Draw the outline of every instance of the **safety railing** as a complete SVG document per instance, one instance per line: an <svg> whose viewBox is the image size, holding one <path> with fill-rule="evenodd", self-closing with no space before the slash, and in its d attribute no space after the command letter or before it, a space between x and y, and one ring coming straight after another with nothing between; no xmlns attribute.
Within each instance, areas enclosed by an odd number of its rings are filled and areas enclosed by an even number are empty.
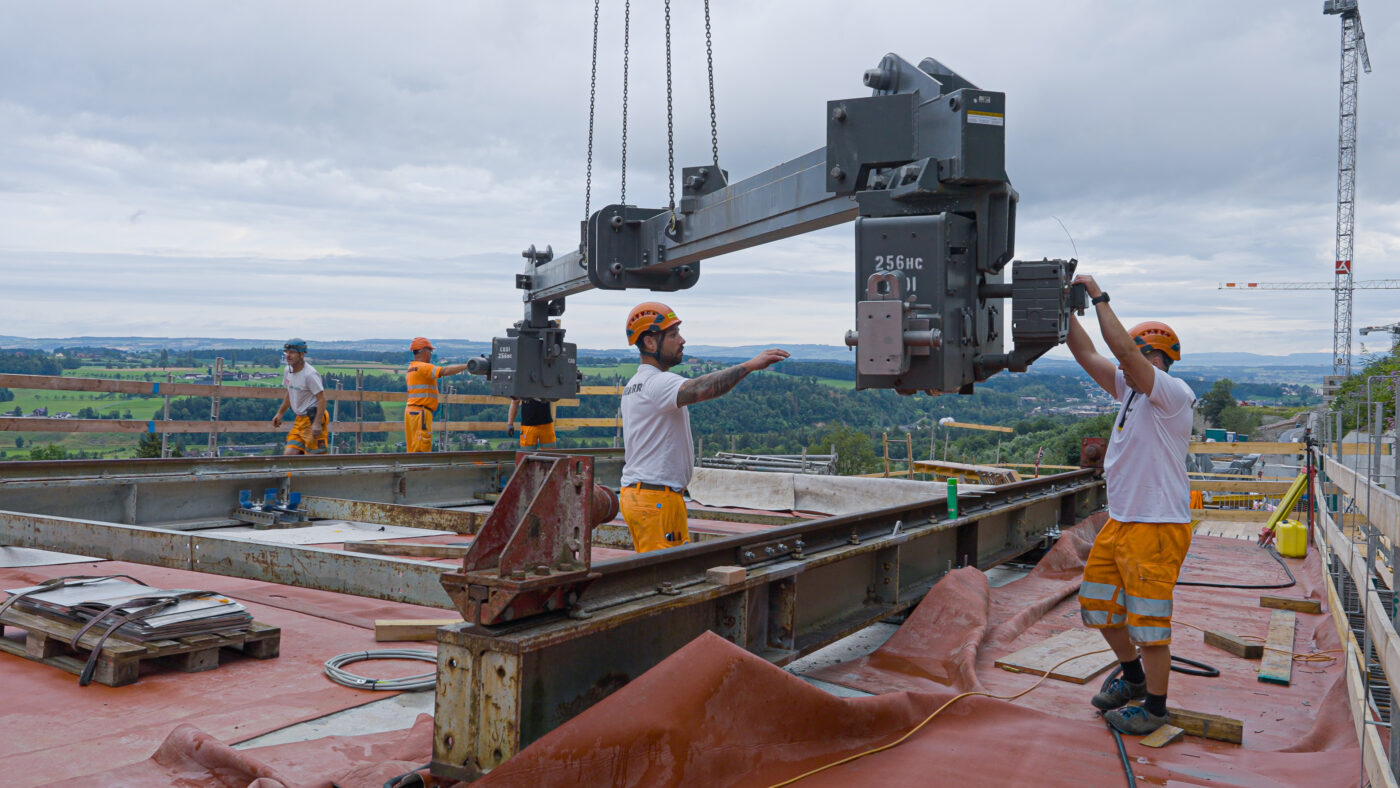
<svg viewBox="0 0 1400 788"><path fill-rule="evenodd" d="M1394 569L1400 561L1400 497L1338 459L1320 448L1312 450L1312 463L1317 472L1311 487L1310 501L1314 502L1313 539L1326 567L1328 606L1345 647L1346 683L1353 721L1362 752L1362 765L1371 785L1395 786L1400 764L1400 736L1395 735L1396 700L1400 698L1400 608L1394 600ZM1388 746L1377 729L1391 728Z"/></svg>
<svg viewBox="0 0 1400 788"><path fill-rule="evenodd" d="M0 374L0 388L27 390L121 394L163 397L165 419L100 419L47 416L0 415L0 432L154 434L162 435L276 433L269 420L219 420L219 401L231 398L282 399L286 392L280 385L257 386L223 384L215 374L215 383L194 383L155 381L12 374ZM353 407L354 420L340 420L340 403L407 403L408 392L372 391L362 388L363 375L356 375L355 390L326 389L331 419L329 435L350 434L357 436L355 451L359 450L359 435L403 430L403 421L364 421L362 407ZM506 432L508 423L501 421L443 419L445 406L509 406L510 398L487 395L453 393L450 388L439 396L439 419L431 426L443 441L454 432ZM209 420L168 420L170 399L178 397L210 397L212 414ZM591 427L620 429L620 417L555 418L556 431L571 431ZM621 386L582 386L580 396L620 396ZM564 399L555 404L561 408L579 407L580 399ZM210 437L211 446L216 445L216 437Z"/></svg>

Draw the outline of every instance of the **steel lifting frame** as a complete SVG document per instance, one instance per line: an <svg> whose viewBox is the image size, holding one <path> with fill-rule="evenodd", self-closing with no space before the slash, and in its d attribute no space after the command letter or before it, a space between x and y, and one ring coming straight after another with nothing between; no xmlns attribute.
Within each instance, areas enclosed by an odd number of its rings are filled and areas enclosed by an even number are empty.
<svg viewBox="0 0 1400 788"><path fill-rule="evenodd" d="M566 297L592 289L682 290L698 283L701 260L854 220L856 224L855 296L857 329L846 336L857 352L857 387L971 393L972 385L1001 370L1023 371L1035 359L1067 338L1069 312L1087 305L1082 289L1069 285L1076 261L1050 260L1015 261L1009 284L1002 269L1013 262L1016 195L1005 172L1005 95L982 89L930 57L916 66L891 53L863 75L871 96L827 102L827 145L734 184L716 165L683 168L679 210L608 204L586 218L577 249L556 257L551 249L527 248L525 270L515 278L526 304L525 317L493 342L491 355L470 360L469 370L490 377L493 395L552 399L573 396L578 386L576 346L565 342L560 320ZM1004 311L1010 309L1014 348L1004 348Z"/></svg>
<svg viewBox="0 0 1400 788"><path fill-rule="evenodd" d="M958 518L949 520L942 500L782 526L760 533L709 540L593 566L598 576L575 608L491 628L464 624L439 630L433 773L468 781L508 759L522 748L616 690L708 629L777 665L785 664L884 618L908 610L949 570L966 565L988 568L1036 548L1059 526L1075 523L1106 504L1101 476L1089 469L1004 485L962 502ZM723 564L747 567L746 580L732 586L707 581L706 570Z"/></svg>

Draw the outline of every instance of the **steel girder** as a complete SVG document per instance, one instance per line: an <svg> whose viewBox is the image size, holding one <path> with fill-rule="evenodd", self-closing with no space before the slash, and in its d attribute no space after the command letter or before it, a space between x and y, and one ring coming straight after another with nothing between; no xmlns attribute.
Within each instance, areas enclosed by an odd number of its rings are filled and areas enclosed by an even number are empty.
<svg viewBox="0 0 1400 788"><path fill-rule="evenodd" d="M709 540L593 566L600 575L571 614L546 615L492 629L464 624L440 630L433 772L446 777L471 780L630 681L708 629L776 664L782 665L914 605L951 568L967 565L989 568L1037 547L1060 525L1075 523L1106 504L1103 483L1095 471L1083 470L1001 486L977 498L964 498L959 518L949 519L942 500L782 526L760 533ZM706 569L722 565L745 565L748 575L742 583L724 586L706 580Z"/></svg>

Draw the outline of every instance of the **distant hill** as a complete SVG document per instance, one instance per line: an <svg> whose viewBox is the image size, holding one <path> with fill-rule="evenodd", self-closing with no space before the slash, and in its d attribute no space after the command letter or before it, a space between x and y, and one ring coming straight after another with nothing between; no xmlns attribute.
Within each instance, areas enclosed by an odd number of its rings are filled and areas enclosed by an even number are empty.
<svg viewBox="0 0 1400 788"><path fill-rule="evenodd" d="M158 337L100 337L36 338L0 336L0 348L21 348L51 351L59 347L108 347L116 349L150 351L165 348L176 350L220 348L266 348L278 346L279 340L236 338L193 337L168 338ZM1297 353L1275 356L1243 352L1211 352L1187 355L1172 371L1193 374L1222 370L1246 370L1252 368L1290 368L1302 371L1331 370L1331 353ZM406 349L403 338L320 341L308 336L313 356L320 350L396 351ZM854 354L847 347L810 344L782 344L796 360L854 363ZM687 344L686 355L716 360L749 358L772 345L722 346ZM462 339L434 339L436 347L441 354L453 356L473 355L489 352L491 342ZM1061 374L1078 368L1073 361L1060 358L1044 358L1034 363L1035 370ZM629 357L636 353L631 348L597 349L580 348L580 355L586 358Z"/></svg>

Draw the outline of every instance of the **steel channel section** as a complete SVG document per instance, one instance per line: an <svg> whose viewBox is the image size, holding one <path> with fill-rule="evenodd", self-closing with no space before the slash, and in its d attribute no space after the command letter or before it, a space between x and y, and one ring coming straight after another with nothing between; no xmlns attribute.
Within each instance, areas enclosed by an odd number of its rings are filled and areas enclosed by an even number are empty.
<svg viewBox="0 0 1400 788"><path fill-rule="evenodd" d="M204 527L226 523L242 489L253 489L256 498L268 487L289 489L309 496L358 500L376 503L425 506L462 503L479 493L496 491L512 471L514 452L468 452L437 455L426 461L404 459L404 455L248 458L226 460L78 461L70 468L68 462L42 463L46 468L14 468L32 463L0 463L0 509L130 524L170 524L174 527ZM616 485L622 463L618 452L607 449L594 465L600 481Z"/></svg>
<svg viewBox="0 0 1400 788"><path fill-rule="evenodd" d="M964 498L960 519L948 521L943 500L785 526L756 534L728 537L594 565L602 576L581 600L590 617L581 620L554 614L490 629L465 625L439 629L439 661L480 666L492 654L508 682L466 678L466 668L438 688L433 771L443 777L474 779L709 630L774 663L782 665L890 615L911 609L940 577L961 563L956 551L973 547L977 565L985 568L1039 545L1045 532L1103 508L1105 500L1101 476L1086 470L1006 485L982 499ZM748 566L748 578L741 584L723 587L703 580L706 568L733 563L747 547L800 536L805 541L803 558L786 556ZM985 527L986 538L967 537ZM673 593L658 591L667 582Z"/></svg>
<svg viewBox="0 0 1400 788"><path fill-rule="evenodd" d="M455 609L439 582L442 565L408 559L343 552L314 547L274 544L211 535L0 510L0 542L9 545L59 551L98 558L216 574L447 609Z"/></svg>

